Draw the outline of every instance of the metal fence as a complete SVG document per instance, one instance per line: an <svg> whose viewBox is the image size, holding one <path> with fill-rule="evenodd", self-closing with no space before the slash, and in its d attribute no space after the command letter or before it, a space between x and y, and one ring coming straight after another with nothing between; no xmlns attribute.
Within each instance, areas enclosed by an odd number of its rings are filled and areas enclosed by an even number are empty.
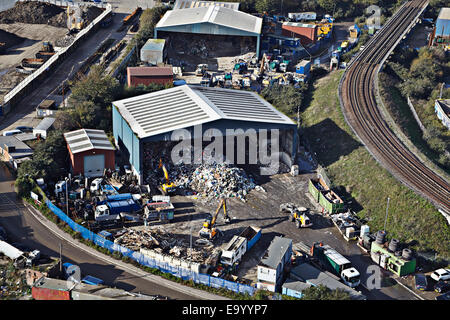
<svg viewBox="0 0 450 320"><path fill-rule="evenodd" d="M230 281L220 278L213 277L207 274L198 273L188 269L172 265L167 262L151 258L139 252L136 252L101 237L82 226L76 223L71 219L61 210L47 199L44 201L48 207L56 216L69 225L69 227L75 231L80 233L83 238L90 241L99 246L108 249L111 253L115 252L119 252L124 256L128 257L133 260L144 266L157 269L165 273L169 273L183 280L191 280L196 283L206 285L215 288L224 288L239 293L251 295L255 293L256 289L255 287Z"/></svg>

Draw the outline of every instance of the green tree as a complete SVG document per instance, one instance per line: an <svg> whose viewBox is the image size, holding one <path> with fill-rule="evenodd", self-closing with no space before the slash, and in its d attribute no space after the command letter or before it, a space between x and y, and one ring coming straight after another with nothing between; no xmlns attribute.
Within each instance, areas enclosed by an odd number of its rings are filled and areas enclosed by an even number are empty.
<svg viewBox="0 0 450 320"><path fill-rule="evenodd" d="M339 289L332 290L327 287L323 285L317 286L312 286L302 291L302 300L351 300L350 296L345 290Z"/></svg>

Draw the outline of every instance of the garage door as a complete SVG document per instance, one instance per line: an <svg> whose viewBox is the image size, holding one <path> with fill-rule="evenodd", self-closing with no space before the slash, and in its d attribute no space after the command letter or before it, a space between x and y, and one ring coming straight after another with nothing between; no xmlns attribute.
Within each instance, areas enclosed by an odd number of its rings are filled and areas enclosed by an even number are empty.
<svg viewBox="0 0 450 320"><path fill-rule="evenodd" d="M103 154L99 155L84 156L84 175L87 177L93 177L102 176L105 166L105 159Z"/></svg>

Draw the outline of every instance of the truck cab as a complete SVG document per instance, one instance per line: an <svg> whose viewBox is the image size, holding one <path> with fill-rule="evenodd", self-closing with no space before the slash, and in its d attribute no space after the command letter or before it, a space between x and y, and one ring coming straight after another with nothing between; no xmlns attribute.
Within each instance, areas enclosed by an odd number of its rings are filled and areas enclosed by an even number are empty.
<svg viewBox="0 0 450 320"><path fill-rule="evenodd" d="M120 214L111 214L110 209L106 204L102 205L98 205L95 210L95 220L101 222L101 221L116 220L120 220Z"/></svg>
<svg viewBox="0 0 450 320"><path fill-rule="evenodd" d="M353 288L357 287L360 283L360 273L353 267L349 267L351 268L345 269L343 270L341 274L341 278L346 285Z"/></svg>
<svg viewBox="0 0 450 320"><path fill-rule="evenodd" d="M101 178L97 178L93 180L90 187L90 192L93 193L97 193L95 192L100 191L101 185L103 179Z"/></svg>
<svg viewBox="0 0 450 320"><path fill-rule="evenodd" d="M55 193L56 195L60 193L65 191L66 187L66 181L60 181L55 184Z"/></svg>

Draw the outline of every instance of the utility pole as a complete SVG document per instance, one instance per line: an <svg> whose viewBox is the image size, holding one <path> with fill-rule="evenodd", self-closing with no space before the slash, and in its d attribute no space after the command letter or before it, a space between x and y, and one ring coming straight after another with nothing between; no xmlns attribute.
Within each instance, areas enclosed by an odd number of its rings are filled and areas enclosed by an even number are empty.
<svg viewBox="0 0 450 320"><path fill-rule="evenodd" d="M62 273L62 243L60 243L59 246L60 263L60 273Z"/></svg>
<svg viewBox="0 0 450 320"><path fill-rule="evenodd" d="M68 199L68 179L69 178L65 177L66 185L65 184L66 194L66 213L68 217L69 215Z"/></svg>
<svg viewBox="0 0 450 320"><path fill-rule="evenodd" d="M388 212L390 198L388 196L387 201L386 216L385 215L384 229L382 230L386 231L386 227Z"/></svg>

